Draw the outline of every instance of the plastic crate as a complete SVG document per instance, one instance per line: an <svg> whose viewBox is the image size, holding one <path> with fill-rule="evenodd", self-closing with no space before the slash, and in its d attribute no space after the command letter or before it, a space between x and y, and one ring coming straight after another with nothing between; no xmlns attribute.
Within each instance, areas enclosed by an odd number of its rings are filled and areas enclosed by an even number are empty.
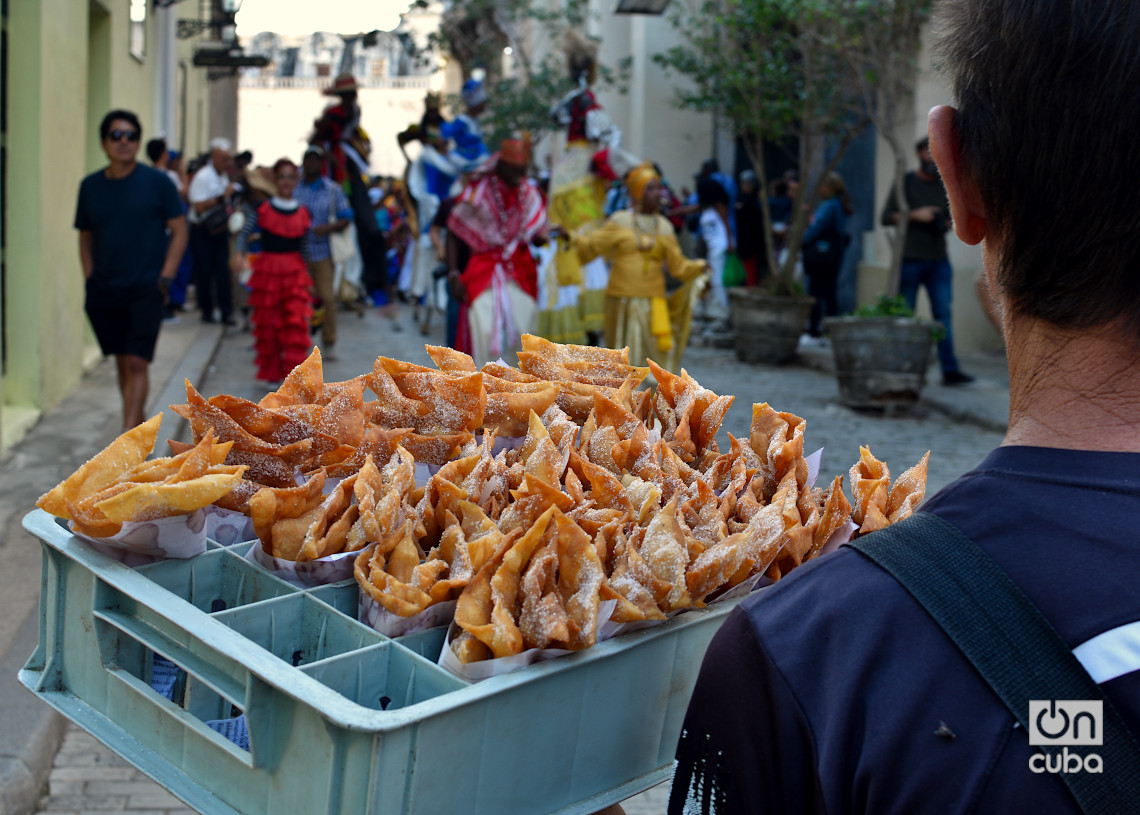
<svg viewBox="0 0 1140 815"><path fill-rule="evenodd" d="M37 510L25 517L24 526L43 541L40 643L19 677L23 684L191 806L205 813L414 814L591 813L667 778L687 703L708 643L734 602L688 612L662 625L615 638L581 652L471 685L434 664L443 640L442 629L392 640L355 621L355 582L299 590L241 559L246 546L213 547L200 557L132 569L104 556ZM176 664L185 673L171 700L150 688L155 653ZM243 713L250 747L243 749L205 724Z"/></svg>

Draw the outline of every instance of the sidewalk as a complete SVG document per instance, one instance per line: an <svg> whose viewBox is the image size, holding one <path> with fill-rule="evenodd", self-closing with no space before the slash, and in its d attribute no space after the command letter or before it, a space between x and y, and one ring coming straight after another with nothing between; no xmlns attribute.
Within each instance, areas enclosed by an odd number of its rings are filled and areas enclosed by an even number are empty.
<svg viewBox="0 0 1140 815"><path fill-rule="evenodd" d="M0 549L5 565L0 580L0 815L31 812L51 772L51 790L40 812L59 815L87 810L129 813L185 813L169 797L84 734L72 727L65 749L56 754L66 729L63 720L20 686L14 677L33 649L37 638L40 559L38 542L22 530L19 522L37 498L110 441L120 430L119 400L112 363L104 361L59 405L52 409L0 465L0 510L4 523ZM683 364L698 380L716 392L737 394L737 401L724 425L727 431L746 438L751 402L764 401L807 417L811 446L827 446L827 471L855 462L859 443L873 444L876 453L899 469L910 465L929 447L938 447L931 461L930 490L936 490L973 465L1000 441L1008 405L1008 383L1001 355L963 356L961 367L979 380L963 388L942 388L935 368L918 407L894 417L858 413L839 407L834 377L829 375L830 349L805 349L799 363L778 368L740 364L731 350L690 348ZM224 392L256 400L266 392L254 379L252 336L235 331L223 338L217 326L205 326L186 315L179 324L164 326L152 372L152 413L164 409L164 432L178 436L181 420L165 407L185 401L184 379L188 379L207 396ZM378 354L430 365L423 344L443 344L443 321L437 317L430 336L422 336L412 322L411 308L402 307L398 332L374 310L361 317L341 311L337 359L324 361L327 380L343 379L370 371ZM656 815L664 810L664 790L658 788L628 803L627 815Z"/></svg>
<svg viewBox="0 0 1140 815"><path fill-rule="evenodd" d="M83 378L75 390L46 414L0 463L0 561L5 566L0 571L0 815L31 812L39 796L64 732L64 720L48 707L34 700L15 678L37 642L41 559L39 542L20 527L23 516L32 509L37 498L77 468L121 432L121 406L113 360L104 360ZM164 325L150 372L151 384L148 414L170 405L168 385L187 376L198 381L221 336L217 326L203 326L197 319L185 316L177 323ZM165 409L163 435L177 432L180 418Z"/></svg>

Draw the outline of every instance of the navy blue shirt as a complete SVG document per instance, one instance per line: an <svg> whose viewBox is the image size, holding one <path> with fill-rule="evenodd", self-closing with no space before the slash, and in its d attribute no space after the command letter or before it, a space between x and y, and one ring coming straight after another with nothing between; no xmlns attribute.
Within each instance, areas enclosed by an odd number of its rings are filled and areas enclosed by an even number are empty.
<svg viewBox="0 0 1140 815"><path fill-rule="evenodd" d="M166 222L183 214L178 192L167 176L160 171L138 163L129 175L120 179L108 178L102 169L84 178L80 185L74 225L76 229L93 232L94 266L90 284L106 289L124 289L154 283L162 269L168 246Z"/></svg>
<svg viewBox="0 0 1140 815"><path fill-rule="evenodd" d="M740 603L711 643L683 726L669 813L714 813L1079 813L1076 804L1057 774L1032 772L1028 764L1035 753L1024 730L936 624L892 577L851 549L844 548L797 568L788 578ZM992 452L981 465L928 500L922 509L943 517L973 539L1015 580L1073 648L1106 631L1140 620L1140 542L1135 531L1140 513L1140 455L1008 446ZM1119 676L1097 680L1134 735L1140 733L1140 663L1133 652Z"/></svg>

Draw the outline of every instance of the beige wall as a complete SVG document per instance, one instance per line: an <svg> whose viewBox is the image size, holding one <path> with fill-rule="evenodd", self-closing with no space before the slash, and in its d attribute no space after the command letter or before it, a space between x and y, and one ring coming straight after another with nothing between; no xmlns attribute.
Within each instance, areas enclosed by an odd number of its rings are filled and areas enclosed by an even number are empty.
<svg viewBox="0 0 1140 815"><path fill-rule="evenodd" d="M632 56L632 72L627 95L608 90L599 94L599 101L623 133L623 148L638 158L658 162L673 187L692 186L692 177L699 171L701 162L714 154L714 132L712 115L677 109L673 103L679 77L667 75L662 68L653 63L653 56L681 41L681 36L663 16L613 14L613 2L592 1L596 17L590 26L590 33L602 39L600 62L616 67L624 57Z"/></svg>
<svg viewBox="0 0 1140 815"><path fill-rule="evenodd" d="M149 13L145 60L138 60L129 53L129 4L121 0L11 0L9 23L9 164L5 207L8 241L6 249L8 366L2 381L0 425L5 446L41 411L51 407L79 381L85 365L98 357L83 309L83 289L73 217L78 186L83 176L106 164L98 142L97 125L110 107L128 108L139 115L145 138L154 134L155 68L159 57L154 12Z"/></svg>
<svg viewBox="0 0 1140 815"><path fill-rule="evenodd" d="M980 248L964 244L951 232L947 237L949 259L954 270L953 304L952 309L954 342L957 353L998 349L1002 345L1000 337L986 317L976 297L975 280L981 267ZM900 128L899 138L907 151L907 167L912 170L916 163L913 146L926 131L928 111L934 106L951 103L950 94L933 67L928 49L919 57L920 70L913 108L913 117ZM877 227L865 240L864 264L860 267L858 296L859 304L874 301L885 288L886 270L890 254L884 227ZM894 158L886 141L879 137L876 164L876 222L889 194L894 176ZM921 289L917 311L929 317L929 306L925 291ZM929 42L929 31L923 40Z"/></svg>

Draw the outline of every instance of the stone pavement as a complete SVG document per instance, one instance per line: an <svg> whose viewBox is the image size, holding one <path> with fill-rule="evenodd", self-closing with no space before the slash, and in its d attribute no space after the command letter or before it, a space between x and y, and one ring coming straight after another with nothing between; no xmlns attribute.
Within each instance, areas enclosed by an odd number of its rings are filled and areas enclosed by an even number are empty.
<svg viewBox="0 0 1140 815"><path fill-rule="evenodd" d="M39 495L113 438L120 427L113 365L104 361L69 397L49 413L0 466L0 515L5 525L0 547L5 566L0 577L0 759L0 815L29 812L40 792L38 812L59 815L81 813L187 813L181 804L75 727L67 728L63 750L55 751L65 731L61 718L33 699L13 678L35 644L40 561L37 543L18 524ZM777 368L741 364L729 350L689 348L683 364L702 384L719 393L734 393L737 398L725 421L725 431L747 438L751 403L761 401L805 417L807 449L825 448L820 479L843 473L857 460L859 444L866 444L898 473L931 449L929 488L935 491L978 463L1000 441L1009 395L1001 355L963 357L962 368L978 376L978 382L964 388L942 388L935 369L920 405L892 416L851 411L838 405L835 380L828 372L828 349L805 348L799 364ZM251 335L234 331L220 340L216 328L185 317L182 323L164 328L152 374L155 410L185 399L181 380L187 376L205 395L226 392L256 400L266 391L255 383ZM399 319L400 332L373 310L360 317L341 311L337 359L324 362L328 379L344 379L370 370L377 354L431 365L422 347L425 340L442 344L442 322L437 319L431 337L420 336L406 307ZM627 815L658 815L664 811L668 785L662 785L625 803ZM164 430L170 432L175 416L167 411Z"/></svg>

